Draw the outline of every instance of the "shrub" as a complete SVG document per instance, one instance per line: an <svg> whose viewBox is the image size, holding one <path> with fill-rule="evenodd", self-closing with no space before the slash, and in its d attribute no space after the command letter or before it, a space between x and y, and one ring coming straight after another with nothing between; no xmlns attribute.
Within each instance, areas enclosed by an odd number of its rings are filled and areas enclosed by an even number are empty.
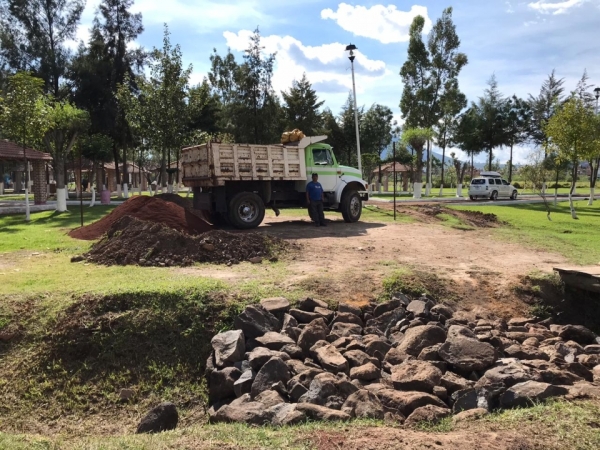
<svg viewBox="0 0 600 450"><path fill-rule="evenodd" d="M515 187L517 189L522 189L522 188L521 184L517 182L513 182L512 184L514 188Z"/></svg>

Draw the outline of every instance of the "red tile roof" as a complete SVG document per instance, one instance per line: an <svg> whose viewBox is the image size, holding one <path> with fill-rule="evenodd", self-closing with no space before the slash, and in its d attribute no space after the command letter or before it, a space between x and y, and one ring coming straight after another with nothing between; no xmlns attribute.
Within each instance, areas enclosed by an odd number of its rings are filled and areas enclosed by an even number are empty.
<svg viewBox="0 0 600 450"><path fill-rule="evenodd" d="M0 140L0 160L22 160L26 158L29 160L42 160L51 161L52 159L51 154L37 151L30 148L25 148L25 156L24 155L24 151L22 146L7 140Z"/></svg>

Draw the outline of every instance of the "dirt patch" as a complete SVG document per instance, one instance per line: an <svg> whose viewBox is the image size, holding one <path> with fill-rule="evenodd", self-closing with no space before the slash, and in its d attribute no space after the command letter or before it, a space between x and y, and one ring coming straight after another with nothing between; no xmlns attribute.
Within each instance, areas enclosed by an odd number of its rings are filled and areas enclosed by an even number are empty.
<svg viewBox="0 0 600 450"><path fill-rule="evenodd" d="M162 194L167 196L168 201L158 197L138 196L132 197L103 218L89 225L74 230L69 233L72 238L87 240L93 240L98 239L110 230L113 224L122 218L128 216L143 220L161 224L184 233L195 235L203 233L213 229L211 225L196 214L189 208L179 205L179 199L174 203L172 195Z"/></svg>
<svg viewBox="0 0 600 450"><path fill-rule="evenodd" d="M513 432L484 432L480 433L466 432L436 433L429 433L397 428L379 428L354 430L348 426L344 433L328 432L317 432L312 439L313 447L319 450L387 450L398 449L415 450L419 449L470 450L528 450L548 448L529 444L525 438Z"/></svg>
<svg viewBox="0 0 600 450"><path fill-rule="evenodd" d="M83 256L88 261L105 265L173 266L188 266L194 263L236 264L242 261L260 262L264 259L276 258L286 246L285 242L262 233L233 234L225 231L213 230L197 236L191 236L159 223L137 219L131 216L124 216L111 225L104 238L93 245L91 250Z"/></svg>
<svg viewBox="0 0 600 450"><path fill-rule="evenodd" d="M419 221L427 223L438 223L445 220L444 216L451 216L457 219L465 225L475 228L491 228L499 226L503 224L495 214L476 211L463 211L451 209L441 205L423 204L418 204L414 205L401 205L396 207L396 211L401 214L412 217ZM393 203L373 202L368 205L385 210L394 211Z"/></svg>

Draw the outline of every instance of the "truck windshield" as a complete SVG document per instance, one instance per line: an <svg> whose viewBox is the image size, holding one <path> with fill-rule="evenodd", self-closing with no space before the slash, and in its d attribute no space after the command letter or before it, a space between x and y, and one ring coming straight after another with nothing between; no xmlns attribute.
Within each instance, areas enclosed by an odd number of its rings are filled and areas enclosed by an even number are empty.
<svg viewBox="0 0 600 450"><path fill-rule="evenodd" d="M333 165L333 163L329 150L325 149L313 149L313 160L315 165Z"/></svg>

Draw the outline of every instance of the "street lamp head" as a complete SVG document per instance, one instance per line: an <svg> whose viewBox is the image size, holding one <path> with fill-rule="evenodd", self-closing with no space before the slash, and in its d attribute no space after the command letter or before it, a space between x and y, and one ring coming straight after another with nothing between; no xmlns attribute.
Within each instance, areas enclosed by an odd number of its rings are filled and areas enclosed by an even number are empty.
<svg viewBox="0 0 600 450"><path fill-rule="evenodd" d="M353 62L355 58L354 54L354 50L358 50L357 49L356 45L350 44L346 46L346 51L349 51L349 58L351 62Z"/></svg>
<svg viewBox="0 0 600 450"><path fill-rule="evenodd" d="M600 97L600 87L598 87L594 89L595 94L595 98L598 100Z"/></svg>

